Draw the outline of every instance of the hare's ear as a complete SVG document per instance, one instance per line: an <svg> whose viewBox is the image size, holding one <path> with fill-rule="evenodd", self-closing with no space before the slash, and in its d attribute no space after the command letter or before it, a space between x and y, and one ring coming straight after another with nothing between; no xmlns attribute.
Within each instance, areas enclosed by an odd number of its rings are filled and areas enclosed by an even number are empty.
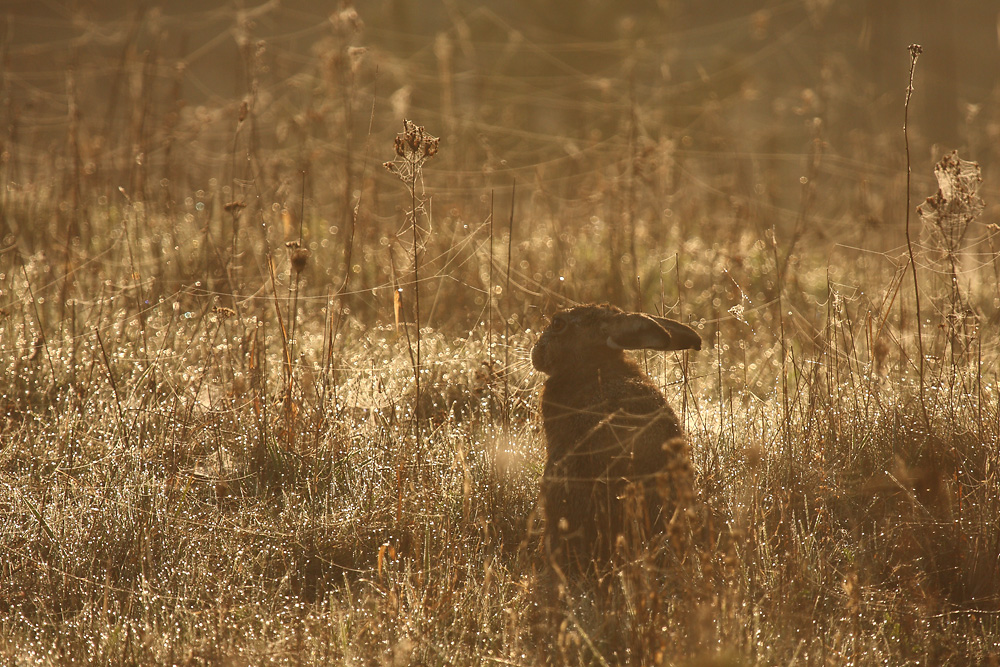
<svg viewBox="0 0 1000 667"><path fill-rule="evenodd" d="M666 318L652 316L651 318L668 332L671 336L673 342L673 346L667 349L674 350L682 350L687 349L700 350L702 346L702 340L699 334L692 328L680 322Z"/></svg>
<svg viewBox="0 0 1000 667"><path fill-rule="evenodd" d="M607 345L615 349L648 349L664 351L701 348L701 339L693 329L673 320L662 318L656 318L640 314L631 313L618 316L610 323L607 329L608 334Z"/></svg>

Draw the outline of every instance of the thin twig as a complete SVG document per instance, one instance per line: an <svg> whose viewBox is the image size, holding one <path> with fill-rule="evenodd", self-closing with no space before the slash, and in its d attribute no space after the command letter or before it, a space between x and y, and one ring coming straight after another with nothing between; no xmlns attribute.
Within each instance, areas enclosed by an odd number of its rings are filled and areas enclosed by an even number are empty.
<svg viewBox="0 0 1000 667"><path fill-rule="evenodd" d="M775 263L778 316L781 354L782 418L782 430L788 471L790 475L792 464L791 439L789 429L790 423L788 392L787 353L787 345L785 333L782 292L784 276L779 258L777 243L776 229L772 225L771 232L772 249Z"/></svg>
<svg viewBox="0 0 1000 667"><path fill-rule="evenodd" d="M504 362L503 369L504 391L504 406L503 410L505 425L505 433L510 434L510 395L509 376L507 371L509 362L508 355L510 348L509 315L509 308L504 316ZM509 216L505 285L503 296L505 303L509 299L510 291L510 270L512 255L512 245L516 196L516 178L512 183L510 218Z"/></svg>
<svg viewBox="0 0 1000 667"><path fill-rule="evenodd" d="M487 361L487 372L489 376L491 385L494 370L493 357L493 334L494 306L493 301L494 291L494 191L491 187L490 194L489 235L489 273L487 303L488 318L486 355ZM491 397L489 408L491 422L495 420L494 409L494 402Z"/></svg>
<svg viewBox="0 0 1000 667"><path fill-rule="evenodd" d="M905 231L908 253L908 259L912 274L914 286L916 321L916 329L918 345L919 363L919 393L921 408L925 424L929 428L929 419L925 399L925 358L922 337L922 324L918 281L910 228L911 208L911 166L908 136L908 114L910 98L913 91L913 80L916 62L923 49L919 44L912 44L908 47L911 59L909 74L909 80L904 103L904 122L903 127L906 161L906 206Z"/></svg>

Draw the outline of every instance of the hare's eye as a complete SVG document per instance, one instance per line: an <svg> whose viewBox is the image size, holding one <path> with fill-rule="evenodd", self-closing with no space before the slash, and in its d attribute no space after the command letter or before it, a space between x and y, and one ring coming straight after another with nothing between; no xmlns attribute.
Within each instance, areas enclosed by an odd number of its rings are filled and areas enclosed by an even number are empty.
<svg viewBox="0 0 1000 667"><path fill-rule="evenodd" d="M549 330L554 333L559 333L566 328L566 321L560 318L556 318L552 320Z"/></svg>

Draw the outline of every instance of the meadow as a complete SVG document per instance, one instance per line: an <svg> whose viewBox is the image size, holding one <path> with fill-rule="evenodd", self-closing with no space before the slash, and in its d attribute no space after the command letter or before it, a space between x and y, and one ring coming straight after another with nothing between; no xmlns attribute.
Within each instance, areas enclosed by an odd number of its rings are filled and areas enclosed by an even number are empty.
<svg viewBox="0 0 1000 667"><path fill-rule="evenodd" d="M822 3L792 3L666 33L623 13L598 38L547 32L481 8L445 2L447 25L434 35L407 34L359 1L322 16L268 2L255 9L137 10L112 18L5 19L0 170L0 660L9 664L762 665L1000 665L1000 345L999 113L994 92L962 120L960 145L937 144L917 101L936 92L919 77L934 52L900 49L892 92L868 86L833 32L834 12ZM686 426L706 522L696 557L672 572L657 568L655 553L618 566L604 595L573 587L546 598L537 493L545 456L530 348L550 315L571 303L604 302L685 321L706 341L701 352L638 355ZM16 31L57 27L77 36L25 44Z"/></svg>

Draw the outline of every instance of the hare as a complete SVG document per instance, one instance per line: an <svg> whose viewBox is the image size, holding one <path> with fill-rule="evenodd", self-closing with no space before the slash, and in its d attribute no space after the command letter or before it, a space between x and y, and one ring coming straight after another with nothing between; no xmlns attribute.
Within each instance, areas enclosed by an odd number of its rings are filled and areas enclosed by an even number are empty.
<svg viewBox="0 0 1000 667"><path fill-rule="evenodd" d="M534 368L548 375L540 400L547 451L541 491L545 523L544 544L552 565L582 573L608 563L622 540L645 540L661 533L668 537L693 498L692 469L679 420L649 377L623 351L628 350L699 350L703 341L689 326L669 319L622 311L615 306L590 304L557 312L530 352Z"/></svg>

